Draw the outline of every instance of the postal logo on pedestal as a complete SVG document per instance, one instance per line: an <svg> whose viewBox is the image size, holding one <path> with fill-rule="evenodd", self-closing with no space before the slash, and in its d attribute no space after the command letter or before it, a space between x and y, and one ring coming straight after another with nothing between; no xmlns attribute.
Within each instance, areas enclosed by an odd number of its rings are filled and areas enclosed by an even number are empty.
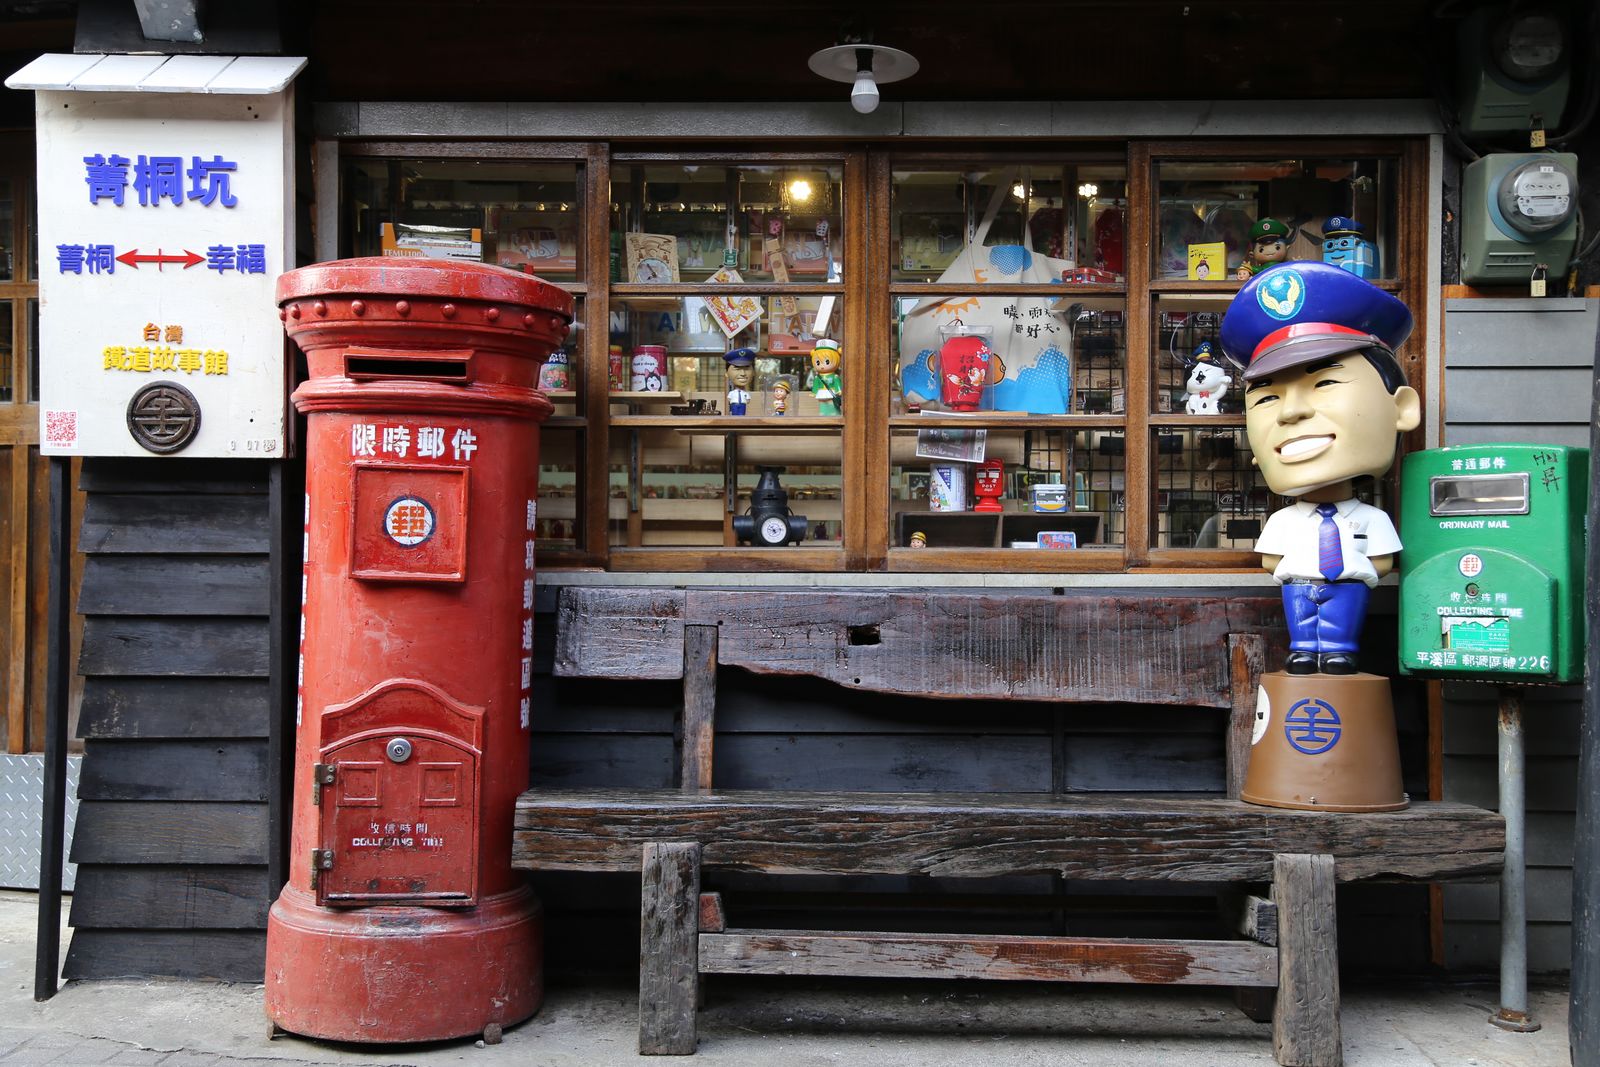
<svg viewBox="0 0 1600 1067"><path fill-rule="evenodd" d="M1275 319L1286 321L1295 317L1304 305L1306 297L1306 285L1301 273L1291 268L1281 267L1267 272L1256 289L1257 300L1262 310Z"/></svg>
<svg viewBox="0 0 1600 1067"><path fill-rule="evenodd" d="M389 504L384 517L384 532L396 543L406 548L414 547L428 540L434 532L436 523L434 511L426 501L412 496L402 496Z"/></svg>
<svg viewBox="0 0 1600 1067"><path fill-rule="evenodd" d="M1337 711L1325 701L1317 698L1305 698L1294 703L1286 714L1284 727L1286 739L1295 750L1306 755L1319 755L1333 748L1338 742L1342 733L1342 720Z"/></svg>
<svg viewBox="0 0 1600 1067"><path fill-rule="evenodd" d="M1483 571L1483 560L1477 553L1469 553L1462 556L1459 562L1459 569L1462 576L1470 578L1475 577Z"/></svg>

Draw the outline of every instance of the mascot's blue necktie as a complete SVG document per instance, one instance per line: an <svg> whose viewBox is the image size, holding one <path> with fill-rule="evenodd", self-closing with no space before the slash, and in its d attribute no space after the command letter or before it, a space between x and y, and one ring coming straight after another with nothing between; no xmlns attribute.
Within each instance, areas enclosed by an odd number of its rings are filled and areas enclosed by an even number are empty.
<svg viewBox="0 0 1600 1067"><path fill-rule="evenodd" d="M1315 509L1321 517L1318 545L1319 551L1319 570L1327 581L1338 581L1344 570L1344 565L1338 528L1334 520L1337 509L1334 504L1320 504Z"/></svg>

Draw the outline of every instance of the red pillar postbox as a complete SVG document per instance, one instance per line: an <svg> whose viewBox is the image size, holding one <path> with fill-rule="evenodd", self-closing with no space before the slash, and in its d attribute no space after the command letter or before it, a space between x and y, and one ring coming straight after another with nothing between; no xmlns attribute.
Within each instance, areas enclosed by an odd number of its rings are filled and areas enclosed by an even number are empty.
<svg viewBox="0 0 1600 1067"><path fill-rule="evenodd" d="M276 291L286 329L307 355L310 376L292 398L308 419L305 561L290 879L269 913L265 1001L271 1021L287 1031L326 1039L387 1042L441 1039L497 1030L532 1015L542 1000L542 923L539 902L509 865L514 798L527 786L538 433L551 405L534 387L539 366L568 333L574 304L566 292L530 276L473 263L372 258L323 264L283 274Z"/></svg>

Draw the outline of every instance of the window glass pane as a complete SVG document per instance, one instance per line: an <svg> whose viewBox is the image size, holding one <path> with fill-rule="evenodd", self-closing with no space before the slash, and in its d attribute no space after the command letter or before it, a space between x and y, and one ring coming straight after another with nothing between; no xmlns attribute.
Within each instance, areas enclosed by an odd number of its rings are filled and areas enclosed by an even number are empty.
<svg viewBox="0 0 1600 1067"><path fill-rule="evenodd" d="M526 271L548 280L573 281L580 277L582 228L577 165L448 161L393 161L349 160L344 171L344 234L349 255L403 255L488 262Z"/></svg>
<svg viewBox="0 0 1600 1067"><path fill-rule="evenodd" d="M1049 163L957 170L895 169L891 218L892 279L899 281L1014 284L1058 282L1073 271L1078 282L1119 282L1124 272L1125 167L1119 163Z"/></svg>
<svg viewBox="0 0 1600 1067"><path fill-rule="evenodd" d="M1123 298L1087 294L984 297L976 290L968 295L930 298L896 297L893 301L894 372L889 413L989 411L1034 414L1119 414L1125 411L1126 341Z"/></svg>
<svg viewBox="0 0 1600 1067"><path fill-rule="evenodd" d="M539 369L537 384L554 406L553 417L570 417L580 415L584 384L584 349L587 341L582 297L574 300L574 320L567 338Z"/></svg>
<svg viewBox="0 0 1600 1067"><path fill-rule="evenodd" d="M16 276L16 250L12 247L15 230L15 184L9 179L0 177L0 281L12 281Z"/></svg>
<svg viewBox="0 0 1600 1067"><path fill-rule="evenodd" d="M583 434L579 430L546 428L541 433L539 463L539 496L536 529L536 550L541 552L578 550L582 546L581 467Z"/></svg>
<svg viewBox="0 0 1600 1067"><path fill-rule="evenodd" d="M639 547L683 546L732 547L740 543L741 520L776 537L798 536L801 546L837 545L842 537L841 440L838 434L725 433L685 419L684 427L617 427L612 429L610 543L614 546ZM752 493L768 471L786 496L787 515L782 507L752 508ZM725 471L736 471L735 499L730 510Z"/></svg>
<svg viewBox="0 0 1600 1067"><path fill-rule="evenodd" d="M1252 465L1250 449L1242 426L1198 426L1162 428L1152 438L1155 492L1153 546L1159 548L1213 548L1250 550L1269 512L1283 502L1271 500L1264 481Z"/></svg>
<svg viewBox="0 0 1600 1067"><path fill-rule="evenodd" d="M1397 162L1390 159L1295 159L1253 162L1161 162L1158 167L1159 204L1155 272L1157 279L1232 279L1251 251L1251 227L1260 220L1274 218L1288 228L1281 255L1289 260L1323 260L1347 262L1365 277L1395 277ZM1361 228L1360 236L1324 234L1324 225L1332 217L1352 218Z"/></svg>
<svg viewBox="0 0 1600 1067"><path fill-rule="evenodd" d="M1122 506L1124 461L1121 432L1044 427L1003 427L990 422L980 428L896 429L891 438L891 547L1036 549L1120 546L1124 540ZM920 532L922 545L912 543Z"/></svg>
<svg viewBox="0 0 1600 1067"><path fill-rule="evenodd" d="M723 297L613 297L609 336L616 378L612 393L626 393L618 414L694 415L735 414L729 405L745 393L746 416L812 416L840 414L823 408L829 391L839 395L852 376L847 353L835 357L814 353L818 339L843 328L843 300L837 296L751 297L734 291ZM733 375L724 354L739 347L753 350L748 378ZM749 321L730 338L717 318L731 313L734 326L747 317ZM775 392L783 395L781 412L774 407Z"/></svg>
<svg viewBox="0 0 1600 1067"><path fill-rule="evenodd" d="M29 278L35 280L39 278L38 218L37 189L30 183L28 190L28 211L26 219L26 231L28 247Z"/></svg>
<svg viewBox="0 0 1600 1067"><path fill-rule="evenodd" d="M702 282L727 265L745 281L813 283L839 279L842 259L842 168L836 164L805 163L753 166L678 164L614 165L611 195L612 280L633 283Z"/></svg>
<svg viewBox="0 0 1600 1067"><path fill-rule="evenodd" d="M1226 295L1160 294L1156 300L1155 361L1151 392L1151 406L1156 413L1172 413L1238 415L1243 414L1243 374L1223 356L1218 337L1220 324L1230 302Z"/></svg>
<svg viewBox="0 0 1600 1067"><path fill-rule="evenodd" d="M11 301L2 301L0 305L0 402L10 402L13 398L13 386L15 369L13 345L14 305Z"/></svg>
<svg viewBox="0 0 1600 1067"><path fill-rule="evenodd" d="M29 321L28 325L27 346L29 361L29 401L35 403L39 402L40 378L40 305L38 299L31 299L27 301Z"/></svg>

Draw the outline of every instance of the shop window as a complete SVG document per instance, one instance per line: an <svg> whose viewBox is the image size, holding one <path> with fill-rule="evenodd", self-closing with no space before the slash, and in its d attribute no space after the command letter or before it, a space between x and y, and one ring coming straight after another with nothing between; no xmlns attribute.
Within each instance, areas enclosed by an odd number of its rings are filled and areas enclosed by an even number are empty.
<svg viewBox="0 0 1600 1067"><path fill-rule="evenodd" d="M611 219L612 281L642 284L721 281L718 271L735 271L742 281L781 282L838 281L842 256L842 220L841 169L838 165L799 163L767 166L725 166L709 163L616 165L612 170Z"/></svg>
<svg viewBox="0 0 1600 1067"><path fill-rule="evenodd" d="M1159 164L1154 277L1211 281L1233 278L1252 253L1252 227L1269 217L1283 224L1284 259L1321 260L1328 256L1362 263L1366 278L1396 277L1395 160L1304 158L1236 162L1163 161ZM1354 219L1355 228L1337 224L1325 233L1329 218Z"/></svg>
<svg viewBox="0 0 1600 1067"><path fill-rule="evenodd" d="M851 371L838 367L838 340L845 326L843 218L847 208L841 163L804 159L768 164L726 164L714 160L669 162L619 160L612 164L609 347L611 361L608 544L615 550L686 548L751 550L776 545L837 551L843 539L843 419L840 398Z"/></svg>
<svg viewBox="0 0 1600 1067"><path fill-rule="evenodd" d="M890 438L892 546L898 549L928 549L930 561L943 549L1076 550L1090 551L1122 546L1125 533L1122 511L1125 453L1122 431L1039 427L940 428L896 429Z"/></svg>
<svg viewBox="0 0 1600 1067"><path fill-rule="evenodd" d="M1121 282L1125 267L1126 168L1122 163L1035 163L1005 166L977 165L970 169L895 169L892 177L891 280L998 285L1062 282Z"/></svg>
<svg viewBox="0 0 1600 1067"><path fill-rule="evenodd" d="M539 461L539 497L535 533L537 550L542 553L576 553L582 550L584 514L580 506L582 487L583 435L581 431L558 426L546 427L541 433Z"/></svg>
<svg viewBox="0 0 1600 1067"><path fill-rule="evenodd" d="M27 300L28 315L27 350L29 359L28 388L29 403L39 402L40 358L40 306L37 297Z"/></svg>
<svg viewBox="0 0 1600 1067"><path fill-rule="evenodd" d="M9 302L0 301L0 402L10 402L14 397L13 385L15 369L13 338L15 334L13 304Z"/></svg>
<svg viewBox="0 0 1600 1067"><path fill-rule="evenodd" d="M344 234L350 256L398 255L483 261L533 273L551 282L577 281L582 257L583 208L578 191L578 165L455 161L357 160L345 168Z"/></svg>
<svg viewBox="0 0 1600 1067"><path fill-rule="evenodd" d="M17 275L17 266L16 261L18 252L13 243L13 236L15 232L15 184L10 180L0 176L0 282L9 282L15 280Z"/></svg>
<svg viewBox="0 0 1600 1067"><path fill-rule="evenodd" d="M1258 222L1278 219L1289 258L1322 259L1325 220L1355 219L1375 283L1416 304L1423 283L1402 254L1420 247L1416 180L1400 181L1425 156L1419 144L1329 141L1283 149L1262 143L1084 145L1022 157L907 152L871 146L830 154L621 151L605 145L529 146L527 159L512 160L516 145L484 146L483 158L391 159L353 144L343 172L341 249L348 255L416 254L481 260L539 274L577 297L576 328L542 381L555 407L542 438L538 543L545 566L602 565L623 570L1115 571L1143 566L1252 568L1255 532L1277 505L1254 470L1244 429L1242 376L1223 360L1217 336ZM750 535L760 519L777 517L782 548Z"/></svg>

